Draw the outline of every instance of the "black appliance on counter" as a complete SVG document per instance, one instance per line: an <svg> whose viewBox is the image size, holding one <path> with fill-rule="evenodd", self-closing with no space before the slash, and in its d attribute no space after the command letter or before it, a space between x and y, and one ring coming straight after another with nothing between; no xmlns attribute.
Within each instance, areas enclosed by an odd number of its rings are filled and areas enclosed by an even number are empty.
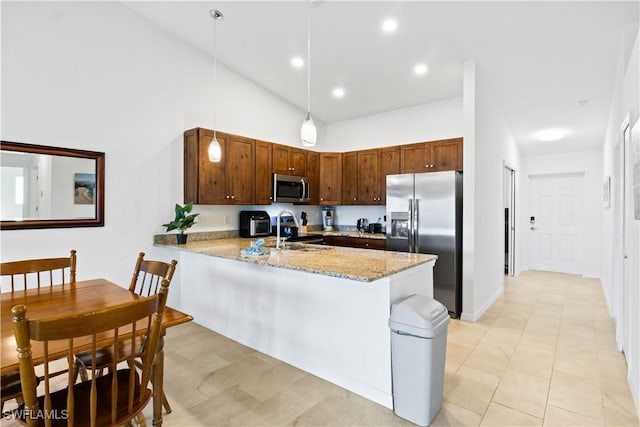
<svg viewBox="0 0 640 427"><path fill-rule="evenodd" d="M271 219L266 211L241 211L239 215L239 224L240 228L239 232L241 237L252 237L269 236L271 233Z"/></svg>

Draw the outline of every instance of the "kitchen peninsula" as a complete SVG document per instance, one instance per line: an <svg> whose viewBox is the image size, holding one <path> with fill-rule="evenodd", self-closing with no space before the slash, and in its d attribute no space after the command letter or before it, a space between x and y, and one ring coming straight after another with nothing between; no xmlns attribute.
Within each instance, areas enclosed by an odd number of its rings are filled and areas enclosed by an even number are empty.
<svg viewBox="0 0 640 427"><path fill-rule="evenodd" d="M239 342L327 380L387 407L392 408L390 335L387 323L391 304L415 293L433 296L433 269L437 256L341 247L296 244L293 248L281 250L269 249L269 253L262 256L240 256L240 250L248 247L255 239L229 238L213 240L193 241L183 245L155 243L157 247L180 251L179 278L173 291L179 294L178 309L189 312L196 322Z"/></svg>

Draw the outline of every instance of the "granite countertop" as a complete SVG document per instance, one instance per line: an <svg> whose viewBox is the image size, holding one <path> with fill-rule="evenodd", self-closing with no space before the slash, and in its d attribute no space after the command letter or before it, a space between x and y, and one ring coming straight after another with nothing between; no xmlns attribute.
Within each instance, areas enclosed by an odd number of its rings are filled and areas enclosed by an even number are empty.
<svg viewBox="0 0 640 427"><path fill-rule="evenodd" d="M382 240L386 239L386 234L382 233L373 233L353 231L332 231L330 232L324 231L316 233L307 233L310 234L320 234L324 236L339 236L344 237L359 238L378 239Z"/></svg>
<svg viewBox="0 0 640 427"><path fill-rule="evenodd" d="M240 250L248 248L256 239L244 238L229 238L225 239L190 241L185 245L169 244L156 242L153 246L175 249L182 251L235 260L250 263L337 277L365 282L371 282L437 259L436 255L421 254L318 245L296 243L297 250L288 249L280 250L269 248L269 253L262 256L240 256ZM266 238L267 245L275 245L275 238Z"/></svg>

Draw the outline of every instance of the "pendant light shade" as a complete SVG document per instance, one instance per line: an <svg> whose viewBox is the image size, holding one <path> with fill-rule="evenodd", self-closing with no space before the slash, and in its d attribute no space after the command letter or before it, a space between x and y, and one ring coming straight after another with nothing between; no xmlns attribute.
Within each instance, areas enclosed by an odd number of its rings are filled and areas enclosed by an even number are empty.
<svg viewBox="0 0 640 427"><path fill-rule="evenodd" d="M315 125L310 113L308 111L306 119L303 123L301 129L301 137L302 145L306 147L313 147L316 143L317 133Z"/></svg>
<svg viewBox="0 0 640 427"><path fill-rule="evenodd" d="M216 163L221 161L222 154L221 151L221 147L215 136L214 136L208 148L208 157L210 162L216 162Z"/></svg>
<svg viewBox="0 0 640 427"><path fill-rule="evenodd" d="M216 126L215 122L216 116L216 100L217 66L217 33L216 22L223 19L223 14L218 10L213 9L209 11L214 23L214 35L213 39L214 47L214 70L213 74L214 80L213 125L213 129L214 133L213 138L208 148L208 157L210 162L220 162L222 157L221 147L216 137Z"/></svg>
<svg viewBox="0 0 640 427"><path fill-rule="evenodd" d="M317 133L316 127L310 112L310 87L311 65L311 55L310 28L311 14L309 13L307 29L307 115L301 127L301 142L304 147L312 147L316 145Z"/></svg>

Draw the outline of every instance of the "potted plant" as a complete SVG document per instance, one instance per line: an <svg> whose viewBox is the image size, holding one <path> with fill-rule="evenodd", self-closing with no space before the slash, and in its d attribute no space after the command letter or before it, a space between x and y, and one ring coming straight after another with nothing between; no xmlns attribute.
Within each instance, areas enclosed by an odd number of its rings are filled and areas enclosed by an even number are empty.
<svg viewBox="0 0 640 427"><path fill-rule="evenodd" d="M191 214L193 207L193 203L188 203L183 206L176 204L175 207L175 219L167 224L163 224L167 232L177 229L181 231L177 235L177 244L185 244L187 240L186 230L195 224L195 219L200 213Z"/></svg>

